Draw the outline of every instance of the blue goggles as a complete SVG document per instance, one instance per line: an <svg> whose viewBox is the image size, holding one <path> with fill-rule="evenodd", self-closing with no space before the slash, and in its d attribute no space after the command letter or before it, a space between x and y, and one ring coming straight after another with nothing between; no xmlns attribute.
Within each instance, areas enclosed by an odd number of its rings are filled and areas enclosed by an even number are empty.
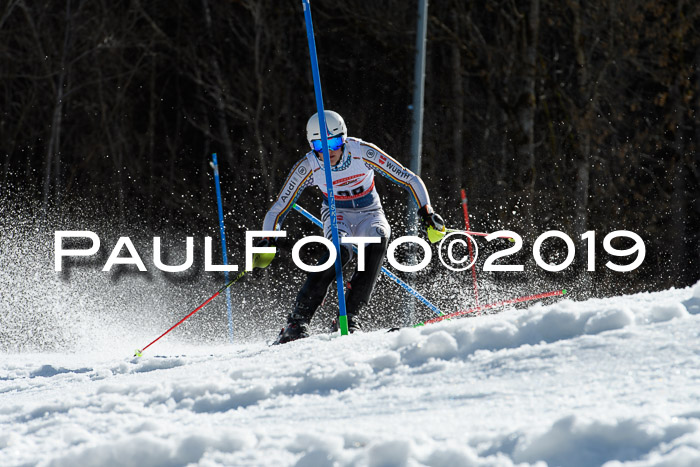
<svg viewBox="0 0 700 467"><path fill-rule="evenodd" d="M331 137L327 139L328 145L329 150L336 150L342 147L344 143L344 138L342 134L337 136ZM314 150L318 152L322 152L322 140L312 140L311 142Z"/></svg>

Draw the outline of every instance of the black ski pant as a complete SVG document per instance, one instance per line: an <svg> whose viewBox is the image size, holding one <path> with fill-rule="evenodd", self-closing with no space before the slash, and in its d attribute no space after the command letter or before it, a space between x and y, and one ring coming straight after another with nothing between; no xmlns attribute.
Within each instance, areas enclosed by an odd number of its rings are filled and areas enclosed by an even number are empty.
<svg viewBox="0 0 700 467"><path fill-rule="evenodd" d="M350 320L358 315L361 308L368 303L380 272L388 245L388 237L381 237L381 242L365 245L365 271L355 271L348 284L346 296L346 312ZM326 297L330 285L335 277L335 268L332 264L327 270L309 273L297 297L295 309L289 317L290 320L300 320L309 322ZM350 245L341 247L341 261L344 267L351 258ZM323 264L331 256L327 252L318 264Z"/></svg>

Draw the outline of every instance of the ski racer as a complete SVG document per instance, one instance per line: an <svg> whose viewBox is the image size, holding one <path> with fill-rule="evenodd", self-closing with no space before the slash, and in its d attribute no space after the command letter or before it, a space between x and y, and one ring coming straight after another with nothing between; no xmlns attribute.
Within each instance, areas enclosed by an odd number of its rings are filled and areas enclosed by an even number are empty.
<svg viewBox="0 0 700 467"><path fill-rule="evenodd" d="M418 212L424 224L444 232L444 221L432 210L428 193L421 179L375 145L354 137L349 137L344 119L337 112L325 111L326 130L333 179L337 224L339 236L362 237L379 237L379 242L365 245L365 267L363 271L356 270L347 285L346 304L348 330L352 333L361 329L360 311L369 301L380 271L388 245L391 229L386 219L374 181L374 174L378 173L409 191L419 207ZM332 238L319 120L317 112L307 122L306 131L311 150L295 164L289 173L276 200L264 218L263 231L280 230L285 218L304 189L315 184L323 194L322 217L325 238ZM331 265L328 269L318 272L310 272L297 295L295 307L287 318L287 325L281 332L277 342L284 343L309 336L309 323L326 296L329 286L335 277L335 268ZM344 266L353 258L352 244L341 244L341 261ZM275 238L263 238L256 244L260 247L275 246ZM329 259L327 254L318 264L323 264Z"/></svg>

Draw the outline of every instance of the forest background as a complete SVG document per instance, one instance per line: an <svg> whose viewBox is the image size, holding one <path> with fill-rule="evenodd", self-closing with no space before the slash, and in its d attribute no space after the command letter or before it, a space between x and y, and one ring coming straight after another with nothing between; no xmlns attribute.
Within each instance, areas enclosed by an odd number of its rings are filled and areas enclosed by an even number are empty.
<svg viewBox="0 0 700 467"><path fill-rule="evenodd" d="M458 191L466 187L474 230L508 228L522 234L529 246L540 233L559 228L578 241L586 230L597 231L598 277L627 292L688 285L700 279L698 142L700 138L700 3L695 1L580 0L440 0L429 4L422 172L436 209L454 228L464 225ZM7 213L21 204L37 219L69 213L84 202L121 225L135 219L154 233L165 226L198 235L219 235L210 153L219 153L228 234L242 244L241 231L257 229L293 163L308 150L304 128L315 104L301 1L270 0L64 1L6 0L0 14L0 200ZM417 7L415 2L350 0L341 2L317 0L312 3L325 106L344 115L351 135L373 142L407 165L409 160ZM613 273L602 266L608 259L600 247L603 235L622 228L642 235L648 250L644 265L633 273ZM401 234L405 192L382 179L377 182L396 235ZM585 274L585 250L579 249L576 266L570 266L569 277ZM305 193L299 202L317 212L319 195ZM289 225L314 231L291 213Z"/></svg>

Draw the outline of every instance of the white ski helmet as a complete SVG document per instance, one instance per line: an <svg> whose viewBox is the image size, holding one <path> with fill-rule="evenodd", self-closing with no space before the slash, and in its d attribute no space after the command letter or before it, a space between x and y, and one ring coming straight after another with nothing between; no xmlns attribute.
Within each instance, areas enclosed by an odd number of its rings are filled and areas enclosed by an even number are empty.
<svg viewBox="0 0 700 467"><path fill-rule="evenodd" d="M326 136L329 138L336 136L342 135L343 143L347 135L347 127L341 115L333 111L325 110L324 112L326 127ZM315 140L319 140L323 137L320 132L318 113L315 113L308 121L306 127L307 139L312 148L314 147L312 141Z"/></svg>

